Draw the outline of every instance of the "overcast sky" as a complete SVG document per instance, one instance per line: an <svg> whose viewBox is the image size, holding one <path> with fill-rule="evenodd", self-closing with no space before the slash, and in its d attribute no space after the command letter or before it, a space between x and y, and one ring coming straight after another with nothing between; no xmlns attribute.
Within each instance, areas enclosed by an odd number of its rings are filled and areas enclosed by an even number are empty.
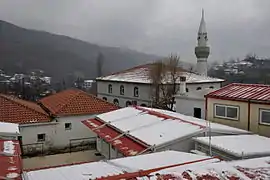
<svg viewBox="0 0 270 180"><path fill-rule="evenodd" d="M195 62L194 48L196 44L196 38L201 16L201 9L205 8L205 16L211 50L210 60L217 60L221 61L239 57L243 57L248 53L255 53L261 57L270 57L270 0L159 0L0 0L0 19L8 21L23 27L48 31L54 33L66 35L102 45L123 47L154 54L161 55L167 55L172 52L180 55L182 60L186 61Z"/></svg>

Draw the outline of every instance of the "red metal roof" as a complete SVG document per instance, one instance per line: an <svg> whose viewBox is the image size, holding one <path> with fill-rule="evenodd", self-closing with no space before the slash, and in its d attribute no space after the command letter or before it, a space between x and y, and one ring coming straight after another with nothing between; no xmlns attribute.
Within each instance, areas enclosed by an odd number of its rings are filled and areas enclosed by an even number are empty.
<svg viewBox="0 0 270 180"><path fill-rule="evenodd" d="M92 114L98 114L107 112L118 109L119 108L115 105L98 98L95 96L82 91L78 89L70 89L51 95L40 100L40 103L44 106L53 114L59 116L73 115Z"/></svg>
<svg viewBox="0 0 270 180"><path fill-rule="evenodd" d="M232 83L218 90L212 92L206 95L205 97L215 98L219 98L231 100L247 101L264 102L269 103L270 101L270 86L268 85L254 84L248 84Z"/></svg>
<svg viewBox="0 0 270 180"><path fill-rule="evenodd" d="M19 141L12 140L0 140L0 179L4 178L8 179L21 180L22 166L20 145L19 146ZM10 154L8 153L6 152L10 152Z"/></svg>
<svg viewBox="0 0 270 180"><path fill-rule="evenodd" d="M100 120L96 119L89 119L81 122L84 124L92 130L101 138L112 145L114 147L125 156L131 156L136 155L141 152L146 150L150 146L144 143L140 143L133 139L125 135L123 135L123 132L118 131L108 125L104 124L105 123Z"/></svg>
<svg viewBox="0 0 270 180"><path fill-rule="evenodd" d="M32 102L23 100L16 97L0 94L0 121L5 122L22 124L37 123L50 122L50 118L48 114L37 104Z"/></svg>

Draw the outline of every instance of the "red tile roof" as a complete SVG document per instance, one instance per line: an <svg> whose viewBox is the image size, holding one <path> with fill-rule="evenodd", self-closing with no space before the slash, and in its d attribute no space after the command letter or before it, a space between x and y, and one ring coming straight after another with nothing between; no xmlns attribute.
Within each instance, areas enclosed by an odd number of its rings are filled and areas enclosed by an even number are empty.
<svg viewBox="0 0 270 180"><path fill-rule="evenodd" d="M107 112L118 109L119 108L115 105L98 98L96 96L89 94L77 89L69 89L44 98L40 100L40 103L48 109L53 114L59 116L75 115L92 114L98 114Z"/></svg>
<svg viewBox="0 0 270 180"><path fill-rule="evenodd" d="M261 102L270 103L270 86L268 85L254 84L248 84L232 83L218 90L211 92L204 97L217 98L232 100L247 101Z"/></svg>
<svg viewBox="0 0 270 180"><path fill-rule="evenodd" d="M12 140L0 140L0 179L8 179L21 180L22 169L21 152L20 148L19 141Z"/></svg>
<svg viewBox="0 0 270 180"><path fill-rule="evenodd" d="M84 124L92 130L101 138L108 142L120 152L125 156L131 156L139 154L141 152L147 151L148 145L142 142L142 143L137 142L127 136L123 134L123 132L118 131L107 125L103 122L101 120L95 119L89 119L81 122Z"/></svg>
<svg viewBox="0 0 270 180"><path fill-rule="evenodd" d="M16 123L20 124L37 123L47 122L51 121L49 116L40 106L35 103L27 101L11 96L0 94L0 121L5 122Z"/></svg>

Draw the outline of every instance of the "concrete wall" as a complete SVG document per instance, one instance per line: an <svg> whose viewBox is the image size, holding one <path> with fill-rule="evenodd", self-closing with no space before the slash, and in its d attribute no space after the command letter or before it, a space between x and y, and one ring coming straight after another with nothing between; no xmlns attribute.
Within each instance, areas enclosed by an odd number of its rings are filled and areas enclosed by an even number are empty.
<svg viewBox="0 0 270 180"><path fill-rule="evenodd" d="M131 83L127 83L104 81L97 81L97 94L99 98L107 98L107 101L113 103L113 99L118 99L120 108L121 107L126 107L126 102L129 101L137 101L137 105L146 104L144 105L150 106L151 104L151 92L150 85L148 84ZM221 83L198 83L196 84L187 84L187 88L189 92L193 91L197 91L198 86L199 87L203 89L211 87L218 89L221 87ZM139 89L139 95L138 97L134 97L134 87L138 87ZM123 85L125 90L125 94L123 95L120 94L120 86ZM111 84L112 86L112 94L108 93L108 85Z"/></svg>
<svg viewBox="0 0 270 180"><path fill-rule="evenodd" d="M251 102L250 107L251 111L250 112L250 130L255 133L257 133L264 136L270 137L270 125L261 124L260 121L260 109L269 110L270 110L270 105L264 104L252 104Z"/></svg>
<svg viewBox="0 0 270 180"><path fill-rule="evenodd" d="M208 98L207 101L207 117L206 119L214 122L230 126L246 130L248 130L248 103L236 101L222 100L218 99ZM239 119L237 120L226 119L220 118L214 116L214 108L215 104L226 105L230 105L239 107Z"/></svg>
<svg viewBox="0 0 270 180"><path fill-rule="evenodd" d="M95 133L91 132L92 131L80 122L84 120L95 117L95 115L85 115L83 116L72 116L62 117L58 118L52 122L44 124L38 124L20 125L20 130L22 138L22 143L24 152L28 153L26 152L36 151L40 153L41 150L45 151L50 150L69 148L71 142L78 143L84 141L95 141L96 135ZM38 141L37 134L45 134L45 141ZM65 123L71 123L71 129L66 131L65 127ZM78 139L76 141L73 139ZM88 138L90 139L83 139Z"/></svg>
<svg viewBox="0 0 270 180"><path fill-rule="evenodd" d="M208 98L207 103L207 119L212 121L215 122L242 129L251 131L258 134L265 136L270 137L270 125L261 124L260 121L260 109L266 109L270 110L270 105L262 104L257 104L251 103L250 106L250 113L249 110L248 105L249 103L247 102L233 101ZM216 104L231 105L238 106L239 108L239 120L233 120L225 119L214 117L214 106L215 102ZM250 118L250 125L248 125L249 123L249 116ZM249 127L250 129L247 128Z"/></svg>
<svg viewBox="0 0 270 180"><path fill-rule="evenodd" d="M200 108L201 110L201 118L205 119L205 102L204 100L194 99L187 98L181 97L177 97L175 98L176 104L176 112L186 115L190 116L194 116L194 108Z"/></svg>

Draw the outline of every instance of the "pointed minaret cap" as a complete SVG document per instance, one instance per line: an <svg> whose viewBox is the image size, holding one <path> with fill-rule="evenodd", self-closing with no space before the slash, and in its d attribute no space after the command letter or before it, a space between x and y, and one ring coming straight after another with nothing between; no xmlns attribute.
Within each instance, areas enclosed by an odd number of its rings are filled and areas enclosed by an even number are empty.
<svg viewBox="0 0 270 180"><path fill-rule="evenodd" d="M206 26L204 18L204 9L202 9L202 16L199 28L198 34L205 33L207 33L206 28Z"/></svg>

